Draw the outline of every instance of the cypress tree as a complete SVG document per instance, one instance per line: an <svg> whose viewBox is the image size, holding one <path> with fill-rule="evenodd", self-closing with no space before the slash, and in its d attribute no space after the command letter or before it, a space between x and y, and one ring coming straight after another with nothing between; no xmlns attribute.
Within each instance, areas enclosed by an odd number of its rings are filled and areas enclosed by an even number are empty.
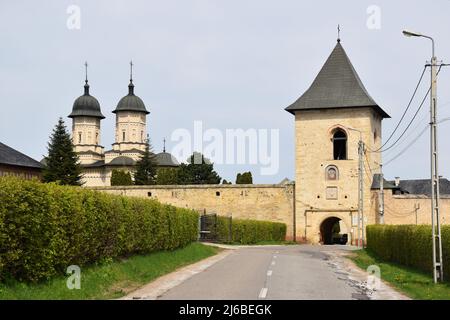
<svg viewBox="0 0 450 320"><path fill-rule="evenodd" d="M81 185L81 175L82 171L77 154L75 153L73 144L69 133L67 132L65 124L62 118L59 118L58 122L53 131L48 144L48 154L45 158L45 164L43 170L43 182L56 182L63 185Z"/></svg>

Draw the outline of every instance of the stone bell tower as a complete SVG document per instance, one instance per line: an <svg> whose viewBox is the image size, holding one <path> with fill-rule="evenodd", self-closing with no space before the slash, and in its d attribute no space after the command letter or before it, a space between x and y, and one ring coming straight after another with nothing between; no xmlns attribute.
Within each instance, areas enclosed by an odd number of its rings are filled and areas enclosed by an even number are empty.
<svg viewBox="0 0 450 320"><path fill-rule="evenodd" d="M115 110L112 112L116 114L115 138L115 142L112 149L116 152L120 152L134 150L144 151L147 137L146 124L146 116L149 114L142 99L135 95L132 74L133 63L130 61L130 82L128 86L128 94L120 100Z"/></svg>
<svg viewBox="0 0 450 320"><path fill-rule="evenodd" d="M389 116L369 95L339 40L333 50L308 90L286 110L295 116L295 148L296 169L295 173L296 221L297 240L302 238L314 243L321 242L327 244L333 242L332 237L337 223L341 233L347 234L348 243L354 243L357 235L358 193L358 144L361 137L365 147L364 160L365 166L363 191L365 224L375 222L375 216L369 216L370 208L375 205L370 196L370 187L374 174L378 173L381 157L379 152L372 152L381 149L381 121Z"/></svg>
<svg viewBox="0 0 450 320"><path fill-rule="evenodd" d="M101 112L100 104L96 98L90 95L87 74L87 61L85 64L86 75L84 89L84 94L76 99L74 102L71 114L68 117L72 118L72 137L75 150L79 157L81 164L90 164L103 159L103 146L100 146L101 120L105 118Z"/></svg>

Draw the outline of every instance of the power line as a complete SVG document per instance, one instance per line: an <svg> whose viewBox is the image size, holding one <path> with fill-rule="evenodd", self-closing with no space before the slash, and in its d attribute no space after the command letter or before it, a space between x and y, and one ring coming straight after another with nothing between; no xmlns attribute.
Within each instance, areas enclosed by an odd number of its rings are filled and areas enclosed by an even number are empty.
<svg viewBox="0 0 450 320"><path fill-rule="evenodd" d="M424 120L429 116L428 114L424 114L417 122L419 122L410 130L408 135L404 136L404 138L384 155L384 156L388 156L390 159L390 154L398 147L403 144L404 141L408 139L407 138L411 136L412 133L416 132L417 129L422 125ZM444 107L450 105L450 101L449 101L439 105L440 110L444 109L442 108ZM441 120L442 121L445 119Z"/></svg>
<svg viewBox="0 0 450 320"><path fill-rule="evenodd" d="M398 158L399 157L411 147L426 131L429 127L429 124L427 124L419 134L419 135L414 138L409 144L396 155L385 163L382 165L386 166L387 165ZM450 116L439 121L437 122L440 123L445 122L450 120Z"/></svg>
<svg viewBox="0 0 450 320"><path fill-rule="evenodd" d="M377 149L372 151L372 152L376 152L380 150L388 143L395 133L399 127L405 116L410 107L413 100L416 94L422 80L425 72L426 70L426 66L424 66L424 68L422 72L418 82L412 95L406 108L396 126L388 138L383 144L380 148Z"/></svg>
<svg viewBox="0 0 450 320"><path fill-rule="evenodd" d="M426 125L423 129L419 134L419 135L414 138L409 144L396 155L392 158L383 164L384 166L388 165L399 157L411 147L426 131L429 127L429 125Z"/></svg>
<svg viewBox="0 0 450 320"><path fill-rule="evenodd" d="M375 152L384 152L390 149L402 138L413 122L421 109L423 105L431 90L431 85L427 91L427 92L419 106L416 111L414 115L410 121L407 126L402 133L397 139L394 143L385 149L380 151L380 149L379 149ZM438 70L436 76L440 72L442 65L441 65Z"/></svg>

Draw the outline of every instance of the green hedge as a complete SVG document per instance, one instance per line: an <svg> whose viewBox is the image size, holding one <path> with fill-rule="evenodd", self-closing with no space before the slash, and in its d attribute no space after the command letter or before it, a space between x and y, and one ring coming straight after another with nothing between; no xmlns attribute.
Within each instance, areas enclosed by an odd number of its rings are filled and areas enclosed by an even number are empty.
<svg viewBox="0 0 450 320"><path fill-rule="evenodd" d="M198 214L193 211L162 204L153 200L118 196L94 191L78 187L71 187L3 177L0 181L0 281L11 277L19 280L36 281L49 278L56 274L64 273L67 267L72 264L80 266L135 254L140 254L160 250L171 250L184 246L197 239L198 229Z"/></svg>
<svg viewBox="0 0 450 320"><path fill-rule="evenodd" d="M371 225L366 228L367 238L367 249L383 260L395 262L410 267L416 268L426 272L432 272L433 268L432 259L432 231L430 225ZM443 259L444 281L450 281L450 225L441 226L441 231L443 255Z"/></svg>
<svg viewBox="0 0 450 320"><path fill-rule="evenodd" d="M232 219L232 229L231 231L232 235L230 238L230 233L229 218L223 217L218 217L217 224L218 239L223 242L228 243L230 242L244 244L253 244L264 241L284 241L286 236L286 224L273 222L255 220L239 219Z"/></svg>

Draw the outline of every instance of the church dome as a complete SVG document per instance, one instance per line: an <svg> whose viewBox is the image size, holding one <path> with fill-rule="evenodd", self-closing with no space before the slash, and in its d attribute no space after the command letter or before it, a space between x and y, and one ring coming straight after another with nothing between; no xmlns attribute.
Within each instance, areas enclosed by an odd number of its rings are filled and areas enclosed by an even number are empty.
<svg viewBox="0 0 450 320"><path fill-rule="evenodd" d="M157 161L158 166L167 167L177 167L180 165L176 158L171 154L167 152L160 152L162 153L158 153L155 157L156 163Z"/></svg>
<svg viewBox="0 0 450 320"><path fill-rule="evenodd" d="M133 166L137 163L131 158L126 156L119 156L115 158L107 165L122 166Z"/></svg>
<svg viewBox="0 0 450 320"><path fill-rule="evenodd" d="M116 109L111 112L116 113L120 111L129 111L142 112L146 114L149 114L150 112L146 110L145 104L144 103L141 98L140 98L134 94L134 86L131 79L129 86L129 91L128 95L127 95L120 100L116 108Z"/></svg>
<svg viewBox="0 0 450 320"><path fill-rule="evenodd" d="M77 98L74 102L71 114L67 117L73 118L79 116L85 116L94 117L98 118L103 119L105 118L101 112L100 104L97 99L89 94L89 86L86 79L86 83L84 87L85 91L83 95Z"/></svg>

